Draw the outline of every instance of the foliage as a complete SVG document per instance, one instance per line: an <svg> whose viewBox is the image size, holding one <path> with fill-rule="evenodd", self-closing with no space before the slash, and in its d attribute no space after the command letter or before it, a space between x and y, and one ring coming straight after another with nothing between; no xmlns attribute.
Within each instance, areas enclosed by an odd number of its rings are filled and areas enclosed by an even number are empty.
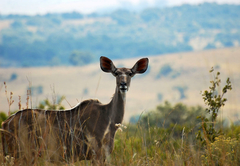
<svg viewBox="0 0 240 166"><path fill-rule="evenodd" d="M146 128L139 124L136 125L128 125L126 129L122 132L118 131L115 138L115 145L113 153L111 155L110 163L114 165L231 165L239 165L240 148L239 139L221 136L216 138L215 142L211 144L211 154L213 157L211 162L208 149L198 149L196 144L191 144L191 139L189 139L183 131L179 137L172 137L175 130L159 127L150 127Z"/></svg>
<svg viewBox="0 0 240 166"><path fill-rule="evenodd" d="M194 126L196 125L201 121L195 118L202 114L203 114L204 110L201 106L189 107L187 105L180 103L174 104L176 105L172 105L167 101L166 100L162 106L161 104L156 107L156 110L150 112L145 115L142 116L140 122L146 125L153 126L163 127L167 128L171 126L171 124L183 125L190 126Z"/></svg>
<svg viewBox="0 0 240 166"><path fill-rule="evenodd" d="M92 54L88 52L83 52L75 50L70 56L69 59L70 63L75 66L79 65L80 66L86 65L92 62L94 58Z"/></svg>
<svg viewBox="0 0 240 166"><path fill-rule="evenodd" d="M227 137L235 138L239 140L240 140L240 134L239 136L240 130L240 125L239 124L237 125L231 124L231 126L227 128L224 128L224 132Z"/></svg>
<svg viewBox="0 0 240 166"><path fill-rule="evenodd" d="M215 125L217 121L217 117L220 110L225 104L227 100L224 96L227 92L228 90L232 90L232 88L231 83L229 78L227 78L226 83L221 92L217 91L220 85L221 79L220 81L219 75L220 77L220 72L217 72L216 76L214 76L213 80L209 82L212 84L209 88L209 90L206 90L202 93L203 99L206 105L207 106L206 111L211 116L209 118L204 116L199 116L198 118L202 120L202 125L201 127L203 131L202 135L200 129L197 135L197 139L204 145L206 145L207 141L214 142L216 137L217 137L222 133L221 129L216 129ZM210 71L211 74L214 70L213 67Z"/></svg>
<svg viewBox="0 0 240 166"><path fill-rule="evenodd" d="M62 96L61 97L57 99L56 104L55 101L52 103L47 99L46 99L40 103L38 107L39 109L52 110L63 110L65 109L63 105L62 106L62 102L65 98L66 97Z"/></svg>
<svg viewBox="0 0 240 166"><path fill-rule="evenodd" d="M182 103L178 103L174 105L170 104L167 100L163 105L158 105L154 111L151 111L144 115L140 116L139 122L145 129L153 127L161 128L175 139L180 139L183 131L190 140L190 137L193 141L194 134L193 133L197 132L198 127L201 121L202 120L195 118L198 116L203 114L204 110L202 106L189 107L186 105Z"/></svg>
<svg viewBox="0 0 240 166"><path fill-rule="evenodd" d="M111 18L114 20L116 20L119 25L124 25L122 26L126 25L135 23L134 22L133 20L136 20L135 16L134 15L134 14L127 10L119 9L121 10L117 10L115 11L111 14Z"/></svg>
<svg viewBox="0 0 240 166"><path fill-rule="evenodd" d="M7 28L1 30L0 49L1 67L14 66L20 67L37 66L66 65L75 65L75 61L69 61L70 57L74 50L78 50L82 52L88 52L94 56L93 60L88 62L94 62L99 56L104 55L112 59L151 55L155 55L193 50L190 41L196 38L210 38L214 40L207 42L205 49L213 48L217 48L219 44L225 47L231 47L236 45L236 43L240 43L240 5L219 5L215 3L205 3L200 5L184 5L176 7L166 8L150 8L137 13L126 10L117 10L107 14L99 14L95 13L86 15L77 12L63 13L50 13L43 15L28 16L24 15L0 15L0 20L13 20L12 24Z"/></svg>
<svg viewBox="0 0 240 166"><path fill-rule="evenodd" d="M227 137L226 137L222 135L221 136L215 137L215 141L209 146L211 146L211 150L210 155L208 150L205 150L205 152L202 156L202 160L203 164L207 165L211 165L211 162L215 163L215 165L225 165L227 162L229 166L230 165L239 165L240 163L240 140L235 138ZM209 161L210 157L211 154L212 158L212 161Z"/></svg>
<svg viewBox="0 0 240 166"><path fill-rule="evenodd" d="M113 153L111 154L111 158L110 163L114 165L231 165L239 165L240 148L240 144L239 139L222 136L216 137L216 141L211 144L211 155L214 157L210 161L210 155L207 147L202 150L198 148L198 144L193 143L191 138L187 137L187 134L183 128L181 133L178 137L174 136L176 131L175 129L150 126L146 128L139 123L135 125L128 125L126 129L122 132L118 131L115 138L115 145Z"/></svg>
<svg viewBox="0 0 240 166"><path fill-rule="evenodd" d="M217 129L217 119L220 108L226 103L224 96L232 87L229 79L227 79L226 84L219 93L217 90L220 85L219 73L212 79L210 89L202 93L203 99L207 106L206 110L209 116L203 116L204 108L199 106L190 107L182 103L172 104L167 101L163 104L158 105L155 110L142 115L137 115L133 117L135 124L129 123L123 131L119 130L117 131L114 143L114 149L111 155L106 160L106 165L161 165L165 166L172 165L177 165L181 166L188 165L235 165L240 165L240 126L237 126L233 121L230 127L226 126L222 126L222 135ZM38 105L40 109L64 109L61 103L64 97L59 97L55 104L51 104L48 98ZM0 155L0 162L3 165L13 165L14 158L6 155L4 164L3 161L4 157ZM45 158L38 158L36 165L49 165ZM70 165L91 165L91 161L81 161ZM195 137L195 130L199 128L197 126L202 124L200 134ZM7 117L5 113L0 113L0 122L6 119ZM198 141L200 138L208 141L207 145L202 142Z"/></svg>
<svg viewBox="0 0 240 166"><path fill-rule="evenodd" d="M82 19L83 17L84 16L80 13L76 12L71 12L73 13L65 13L61 14L62 18L67 19Z"/></svg>
<svg viewBox="0 0 240 166"><path fill-rule="evenodd" d="M4 122L7 118L7 117L6 113L2 112L0 112L0 127L1 127L3 120Z"/></svg>

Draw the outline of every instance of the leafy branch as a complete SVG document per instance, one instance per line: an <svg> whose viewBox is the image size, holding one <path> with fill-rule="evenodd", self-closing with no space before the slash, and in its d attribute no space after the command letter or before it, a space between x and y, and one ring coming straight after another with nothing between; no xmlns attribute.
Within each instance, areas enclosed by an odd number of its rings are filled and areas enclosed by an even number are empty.
<svg viewBox="0 0 240 166"><path fill-rule="evenodd" d="M211 82L210 80L211 85L209 88L209 90L205 90L202 94L203 99L206 105L207 106L206 111L211 116L209 118L204 116L199 116L199 117L202 121L202 126L200 127L204 132L204 136L202 136L202 134L200 130L198 132L196 136L198 140L200 140L203 145L207 144L206 143L206 139L211 142L214 142L216 137L217 137L222 133L221 129L217 130L215 126L217 119L218 114L220 110L225 104L227 100L224 96L227 92L228 90L232 90L231 80L227 77L226 84L223 88L222 91L218 92L219 86L220 88L221 79L219 78L220 74L218 71L215 77L214 73L214 69L212 68L209 73L213 73L214 78Z"/></svg>

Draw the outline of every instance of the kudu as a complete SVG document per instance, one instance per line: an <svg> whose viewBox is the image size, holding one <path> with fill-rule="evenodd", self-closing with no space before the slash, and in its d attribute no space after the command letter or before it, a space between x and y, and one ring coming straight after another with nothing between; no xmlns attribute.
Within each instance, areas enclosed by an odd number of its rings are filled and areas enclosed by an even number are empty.
<svg viewBox="0 0 240 166"><path fill-rule="evenodd" d="M137 61L135 65L131 68L116 68L111 60L106 57L100 57L100 66L103 71L109 73L116 77L116 88L115 93L109 104L103 104L97 100L93 99L85 100L72 109L63 111L28 109L22 110L11 116L7 120L2 123L2 141L4 156L8 155L15 158L15 164L33 165L38 157L45 157L44 160L57 163L71 163L80 160L91 160L94 162L99 163L103 162L108 155L112 152L114 144L114 136L119 126L115 124L121 124L123 120L126 100L126 93L130 86L131 78L138 73L143 73L147 70L148 64L148 58L144 58Z"/></svg>

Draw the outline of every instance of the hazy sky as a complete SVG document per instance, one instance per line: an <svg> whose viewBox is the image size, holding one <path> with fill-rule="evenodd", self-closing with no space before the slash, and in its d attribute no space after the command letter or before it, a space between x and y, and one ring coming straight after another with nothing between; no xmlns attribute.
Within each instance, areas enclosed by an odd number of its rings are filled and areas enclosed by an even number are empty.
<svg viewBox="0 0 240 166"><path fill-rule="evenodd" d="M95 11L101 11L114 9L126 7L125 8L143 9L141 8L145 7L159 6L157 7L165 6L171 6L180 5L184 3L196 4L204 2L216 2L222 4L222 3L235 4L240 4L240 0L0 0L0 14L30 14L32 15L37 14L41 14L59 12L67 12L76 11L84 13L91 13Z"/></svg>

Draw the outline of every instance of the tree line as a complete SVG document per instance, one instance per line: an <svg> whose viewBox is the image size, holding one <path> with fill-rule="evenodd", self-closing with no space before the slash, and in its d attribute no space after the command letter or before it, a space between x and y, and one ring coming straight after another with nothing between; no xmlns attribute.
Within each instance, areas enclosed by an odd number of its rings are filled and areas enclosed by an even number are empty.
<svg viewBox="0 0 240 166"><path fill-rule="evenodd" d="M124 9L120 9L108 14L103 14L93 13L85 15L77 12L63 13L50 13L43 15L28 16L26 15L0 15L0 21L8 21L11 23L9 27L1 30L0 55L0 67L5 67L14 66L18 67L39 66L79 65L83 65L97 61L99 56L104 55L114 59L151 55L156 55L195 50L191 42L197 38L206 39L206 44L202 49L212 49L222 47L229 47L238 46L240 42L240 5L219 5L215 3L204 3L199 5L184 5L176 7L162 8L149 8L139 12L128 11ZM93 20L91 23L86 20Z"/></svg>

